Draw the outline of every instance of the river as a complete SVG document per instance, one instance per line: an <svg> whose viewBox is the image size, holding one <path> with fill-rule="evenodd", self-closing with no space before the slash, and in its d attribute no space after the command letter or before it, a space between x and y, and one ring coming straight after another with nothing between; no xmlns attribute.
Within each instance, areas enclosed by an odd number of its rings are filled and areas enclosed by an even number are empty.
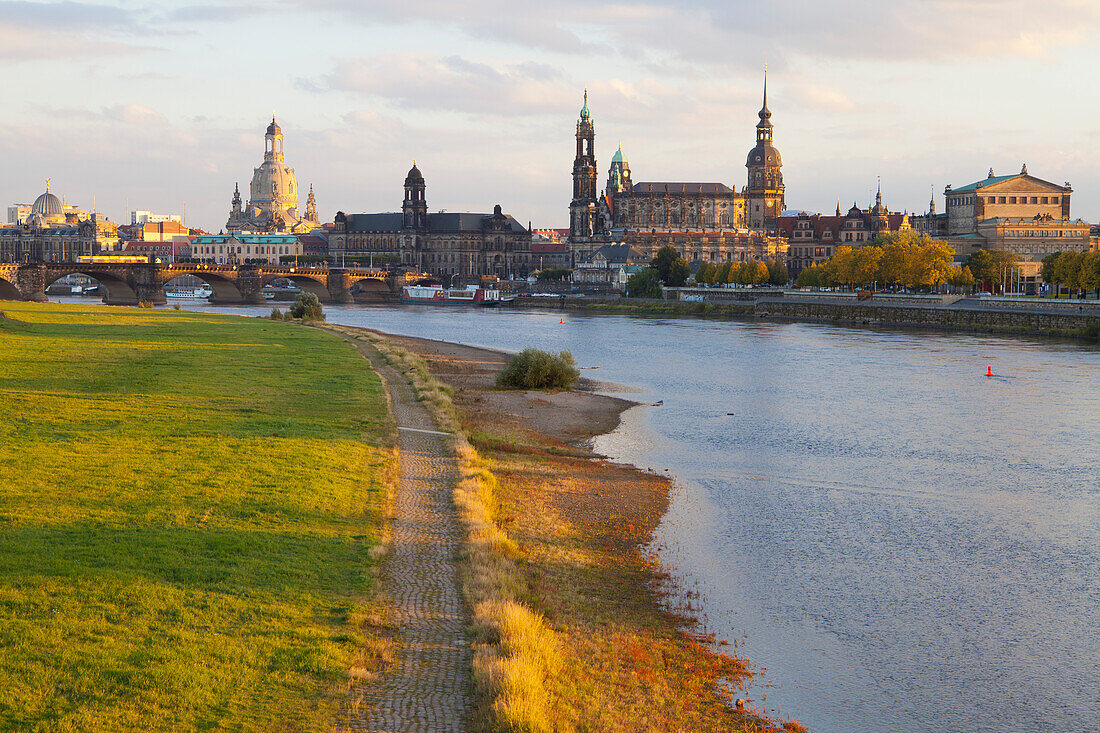
<svg viewBox="0 0 1100 733"><path fill-rule="evenodd" d="M748 693L757 707L795 717L819 733L1020 730L1071 733L1100 730L1100 348L1070 341L824 325L510 310L456 310L425 307L325 306L330 322L515 351L527 346L572 351L580 365L601 367L584 373L640 391L630 397L664 404L632 408L616 431L596 440L596 448L612 458L672 474L678 487L657 536L660 550L702 593L708 630L739 644L738 651L766 669ZM259 314L270 309L202 307L206 311Z"/></svg>

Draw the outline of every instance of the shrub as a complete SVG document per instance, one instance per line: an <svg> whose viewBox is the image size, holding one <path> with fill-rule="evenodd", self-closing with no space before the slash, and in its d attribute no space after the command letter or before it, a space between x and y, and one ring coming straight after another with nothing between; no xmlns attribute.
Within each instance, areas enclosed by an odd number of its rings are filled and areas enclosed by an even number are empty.
<svg viewBox="0 0 1100 733"><path fill-rule="evenodd" d="M269 320L281 321L286 319L282 311L277 307L273 307L271 312L269 315Z"/></svg>
<svg viewBox="0 0 1100 733"><path fill-rule="evenodd" d="M173 304L173 310L179 311L183 309L182 308L181 304L177 302Z"/></svg>
<svg viewBox="0 0 1100 733"><path fill-rule="evenodd" d="M297 295L293 304L289 309L289 313L291 317L304 320L324 320L324 317L321 304L318 298L315 294L308 292L302 292Z"/></svg>
<svg viewBox="0 0 1100 733"><path fill-rule="evenodd" d="M498 376L497 381L498 386L521 389L570 389L579 376L572 353L564 351L557 355L534 348L529 348L514 356Z"/></svg>
<svg viewBox="0 0 1100 733"><path fill-rule="evenodd" d="M144 309L151 309L155 306L151 301L139 301L138 307Z"/></svg>

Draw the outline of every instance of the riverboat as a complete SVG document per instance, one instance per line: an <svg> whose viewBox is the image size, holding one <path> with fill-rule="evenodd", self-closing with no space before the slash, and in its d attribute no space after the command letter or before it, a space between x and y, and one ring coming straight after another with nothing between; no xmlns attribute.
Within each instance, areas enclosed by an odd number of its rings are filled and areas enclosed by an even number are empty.
<svg viewBox="0 0 1100 733"><path fill-rule="evenodd" d="M435 305L458 305L488 307L494 307L504 303L510 302L511 298L504 298L499 290L483 288L476 285L470 285L463 288L446 288L435 286L404 286L401 293L401 303L417 303Z"/></svg>
<svg viewBox="0 0 1100 733"><path fill-rule="evenodd" d="M165 294L167 298L178 299L202 299L209 298L214 291L208 286L193 288L184 288L166 289Z"/></svg>

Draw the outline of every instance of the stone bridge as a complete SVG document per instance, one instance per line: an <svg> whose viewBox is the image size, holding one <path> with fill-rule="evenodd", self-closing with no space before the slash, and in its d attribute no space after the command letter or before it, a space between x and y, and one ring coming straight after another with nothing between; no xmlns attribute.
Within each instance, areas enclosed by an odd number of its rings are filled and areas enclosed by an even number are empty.
<svg viewBox="0 0 1100 733"><path fill-rule="evenodd" d="M276 265L230 265L175 263L40 263L36 264L0 263L0 300L46 300L45 289L56 281L69 275L80 274L96 279L105 291L103 302L112 305L135 305L141 302L165 304L164 283L182 275L191 275L209 284L213 292L210 301L217 303L264 303L262 288L279 278L288 279L328 303L352 302L352 286L384 296L398 294L403 285L427 277L422 273L360 268L297 267Z"/></svg>

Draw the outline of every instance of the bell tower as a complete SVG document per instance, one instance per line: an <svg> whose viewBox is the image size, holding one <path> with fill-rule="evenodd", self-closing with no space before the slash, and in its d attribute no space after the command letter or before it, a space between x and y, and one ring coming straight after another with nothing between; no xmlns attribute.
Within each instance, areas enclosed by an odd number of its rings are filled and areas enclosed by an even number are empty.
<svg viewBox="0 0 1100 733"><path fill-rule="evenodd" d="M402 205L403 219L403 228L420 230L427 228L427 209L425 195L425 181L414 160L412 167L409 171L404 183L404 200Z"/></svg>
<svg viewBox="0 0 1100 733"><path fill-rule="evenodd" d="M766 64L764 74L763 105L758 115L759 121L756 126L756 145L747 156L748 181L744 191L746 202L746 221L749 227L768 231L775 230L778 217L785 207L785 189L781 172L782 162L779 152L773 145L773 126L767 100Z"/></svg>
<svg viewBox="0 0 1100 733"><path fill-rule="evenodd" d="M570 238L574 240L591 238L597 231L597 172L594 148L594 126L587 103L587 90L584 91L584 102L577 125L576 134L576 156L573 169L573 196L570 206Z"/></svg>

